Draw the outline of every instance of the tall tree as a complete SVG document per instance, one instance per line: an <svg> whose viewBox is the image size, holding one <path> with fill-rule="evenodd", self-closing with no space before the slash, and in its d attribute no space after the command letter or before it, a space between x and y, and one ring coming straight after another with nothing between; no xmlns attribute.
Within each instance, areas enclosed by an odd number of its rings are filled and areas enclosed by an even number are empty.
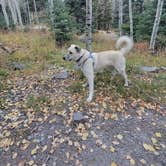
<svg viewBox="0 0 166 166"><path fill-rule="evenodd" d="M156 13L154 24L152 33L150 43L149 49L150 49L153 54L155 50L155 44L158 31L159 27L160 21L161 16L164 2L164 0L158 0L158 3Z"/></svg>
<svg viewBox="0 0 166 166"><path fill-rule="evenodd" d="M11 12L12 18L14 25L17 25L18 24L17 15L14 3L10 0L8 0L8 2L9 8Z"/></svg>
<svg viewBox="0 0 166 166"><path fill-rule="evenodd" d="M55 24L54 26L55 22L55 20L54 16L55 18L54 9L54 0L48 0L48 4L50 16L51 24L52 28L54 28Z"/></svg>
<svg viewBox="0 0 166 166"><path fill-rule="evenodd" d="M92 36L92 0L86 0L86 49L90 51L91 51Z"/></svg>
<svg viewBox="0 0 166 166"><path fill-rule="evenodd" d="M29 20L30 25L32 23L30 11L29 0L27 0L26 4L27 2L27 8Z"/></svg>
<svg viewBox="0 0 166 166"><path fill-rule="evenodd" d="M15 7L17 14L18 19L20 26L24 27L23 26L21 14L20 6L18 0L13 0L13 3Z"/></svg>
<svg viewBox="0 0 166 166"><path fill-rule="evenodd" d="M123 33L122 31L123 19L123 0L119 0L119 33L121 37Z"/></svg>
<svg viewBox="0 0 166 166"><path fill-rule="evenodd" d="M4 0L0 0L0 5L1 3L3 13L7 27L9 27L9 19L6 9L6 2Z"/></svg>
<svg viewBox="0 0 166 166"><path fill-rule="evenodd" d="M37 10L36 4L36 0L33 0L34 7L35 13L36 23L39 24L39 20Z"/></svg>
<svg viewBox="0 0 166 166"><path fill-rule="evenodd" d="M132 0L129 0L129 11L130 25L130 36L132 39L133 41L133 20L132 7Z"/></svg>

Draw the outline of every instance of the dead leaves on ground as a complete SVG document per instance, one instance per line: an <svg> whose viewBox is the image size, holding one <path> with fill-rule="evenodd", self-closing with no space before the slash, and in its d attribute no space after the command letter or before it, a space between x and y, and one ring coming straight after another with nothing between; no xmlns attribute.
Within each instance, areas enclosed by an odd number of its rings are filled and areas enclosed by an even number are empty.
<svg viewBox="0 0 166 166"><path fill-rule="evenodd" d="M43 78L40 80L33 80L33 78L29 78L30 81L26 80L22 80L19 84L23 84L21 87L14 85L11 93L15 95L19 93L23 95L20 99L12 102L9 100L5 108L8 110L5 114L1 123L0 130L1 131L0 138L0 148L6 151L10 150L10 147L15 146L19 148L17 150L25 151L31 155L29 156L35 156L41 153L48 153L52 154L63 144L67 142L67 145L74 148L78 154L82 153L84 151L88 151L94 154L94 148L88 147L86 143L91 139L94 141L95 146L111 154L118 153L119 148L124 140L126 142L124 133L116 133L113 138L109 143L106 143L97 131L102 130L102 126L98 125L92 130L93 121L95 121L97 117L105 122L106 121L114 122L119 120L119 115L123 116L127 119L132 115L125 109L134 109L138 119L140 120L146 113L146 109L156 109L158 105L147 103L139 99L128 98L131 104L127 107L127 101L123 98L119 96L102 96L102 94L96 97L96 101L89 104L82 102L84 96L77 94L69 94L72 96L64 96L65 86L74 80L66 81L61 81L60 83L52 82L47 88L46 84L50 84L51 80L47 80ZM35 132L34 128L44 124L56 125L58 122L56 116L60 116L63 120L62 122L68 132L57 130L52 133L51 142L51 146L46 144L40 147L40 143L32 139L28 139L26 134L27 130ZM142 144L145 151L158 155L161 148L165 148L165 145L159 141L163 136L163 134L157 130L151 138L152 145L146 142ZM88 119L88 121L84 123L78 123L73 128L73 114L78 110L82 112L86 112ZM76 165L81 165L81 162L69 152L66 150L65 155L67 160L75 160ZM17 165L21 166L27 163L30 165L36 165L34 160L25 161L23 160ZM131 155L127 155L126 160L129 160L130 165L135 165L136 161ZM12 153L12 160L19 158L19 153L16 151ZM17 131L18 135L19 139L14 137L12 131ZM74 133L77 139L70 138L69 133ZM29 97L27 93L31 93L35 90L34 96ZM145 159L140 159L140 163L146 163ZM116 166L117 162L112 162L110 166ZM39 98L39 97L43 92L45 97ZM54 92L46 93L50 90L54 90ZM37 105L40 108L33 108ZM28 100L31 104L27 105Z"/></svg>

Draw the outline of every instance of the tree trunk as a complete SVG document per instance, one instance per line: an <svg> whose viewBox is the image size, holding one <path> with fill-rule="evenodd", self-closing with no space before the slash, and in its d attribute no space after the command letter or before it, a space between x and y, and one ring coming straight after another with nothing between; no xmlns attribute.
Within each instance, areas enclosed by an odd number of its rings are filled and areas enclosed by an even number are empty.
<svg viewBox="0 0 166 166"><path fill-rule="evenodd" d="M2 0L0 1L1 3L2 9L5 20L7 27L9 27L9 20L8 15L6 11L6 4L4 0Z"/></svg>
<svg viewBox="0 0 166 166"><path fill-rule="evenodd" d="M121 37L123 33L122 31L123 17L123 0L119 0L119 33Z"/></svg>
<svg viewBox="0 0 166 166"><path fill-rule="evenodd" d="M36 0L33 0L35 13L36 21L37 24L39 24L39 20L37 10L36 4Z"/></svg>
<svg viewBox="0 0 166 166"><path fill-rule="evenodd" d="M16 11L15 7L12 1L10 0L8 0L9 9L10 9L13 21L14 25L17 25L18 24Z"/></svg>
<svg viewBox="0 0 166 166"><path fill-rule="evenodd" d="M14 3L17 14L18 20L21 27L23 27L22 19L21 15L20 6L18 0L13 0L13 4Z"/></svg>
<svg viewBox="0 0 166 166"><path fill-rule="evenodd" d="M91 51L92 35L92 0L86 0L86 49L89 51Z"/></svg>
<svg viewBox="0 0 166 166"><path fill-rule="evenodd" d="M32 21L31 22L31 17L29 5L29 0L27 0L27 7L29 20L29 24L31 25Z"/></svg>
<svg viewBox="0 0 166 166"><path fill-rule="evenodd" d="M154 24L152 33L150 43L150 47L149 48L152 54L153 53L155 52L155 44L158 31L160 22L160 18L161 18L162 11L164 0L158 0L158 3L156 13Z"/></svg>
<svg viewBox="0 0 166 166"><path fill-rule="evenodd" d="M129 11L130 25L130 36L133 41L133 21L132 8L132 0L129 0Z"/></svg>
<svg viewBox="0 0 166 166"><path fill-rule="evenodd" d="M55 18L54 13L54 1L52 0L48 0L48 4L50 13L51 25L53 29L55 25L55 20L54 16Z"/></svg>

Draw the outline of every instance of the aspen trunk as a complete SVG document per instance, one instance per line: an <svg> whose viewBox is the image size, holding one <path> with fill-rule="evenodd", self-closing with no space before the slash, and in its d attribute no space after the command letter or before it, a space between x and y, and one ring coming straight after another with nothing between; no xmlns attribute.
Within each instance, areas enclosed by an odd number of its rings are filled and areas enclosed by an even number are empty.
<svg viewBox="0 0 166 166"><path fill-rule="evenodd" d="M129 11L130 25L130 36L133 41L133 20L132 7L132 0L129 0Z"/></svg>
<svg viewBox="0 0 166 166"><path fill-rule="evenodd" d="M48 4L50 15L51 22L52 26L53 29L55 25L55 23L54 19L55 21L54 16L54 4L53 0L48 0Z"/></svg>
<svg viewBox="0 0 166 166"><path fill-rule="evenodd" d="M8 5L11 12L12 18L14 25L17 25L18 24L16 11L15 8L15 7L12 1L10 0L8 0Z"/></svg>
<svg viewBox="0 0 166 166"><path fill-rule="evenodd" d="M21 27L23 27L22 19L21 15L20 6L18 0L13 0L13 5L14 3L17 14L18 20Z"/></svg>
<svg viewBox="0 0 166 166"><path fill-rule="evenodd" d="M33 0L34 8L35 11L36 23L39 24L39 20L37 10L36 4L36 0Z"/></svg>
<svg viewBox="0 0 166 166"><path fill-rule="evenodd" d="M9 20L8 15L6 11L6 4L4 0L1 0L0 3L1 4L3 13L7 27L9 27Z"/></svg>
<svg viewBox="0 0 166 166"><path fill-rule="evenodd" d="M86 49L89 51L91 51L92 35L92 0L86 0Z"/></svg>
<svg viewBox="0 0 166 166"><path fill-rule="evenodd" d="M158 3L156 13L154 24L152 33L150 43L150 47L149 48L152 53L156 52L155 51L155 44L158 31L160 22L160 18L161 18L162 11L164 0L158 0Z"/></svg>
<svg viewBox="0 0 166 166"><path fill-rule="evenodd" d="M123 17L123 0L119 0L119 35L122 36L123 32L122 31Z"/></svg>
<svg viewBox="0 0 166 166"><path fill-rule="evenodd" d="M29 0L27 0L27 8L29 20L30 25L32 23L30 11L29 4Z"/></svg>

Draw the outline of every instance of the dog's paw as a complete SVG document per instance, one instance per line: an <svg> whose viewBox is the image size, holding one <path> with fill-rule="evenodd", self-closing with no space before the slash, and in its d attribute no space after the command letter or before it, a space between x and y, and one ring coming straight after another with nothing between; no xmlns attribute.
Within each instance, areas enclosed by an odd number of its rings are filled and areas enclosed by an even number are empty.
<svg viewBox="0 0 166 166"><path fill-rule="evenodd" d="M126 84L125 82L124 87L128 87L129 86L127 82Z"/></svg>
<svg viewBox="0 0 166 166"><path fill-rule="evenodd" d="M93 101L92 100L91 96L90 98L89 96L86 101L89 102Z"/></svg>
<svg viewBox="0 0 166 166"><path fill-rule="evenodd" d="M84 83L82 86L83 88L84 86L84 88L88 86L88 83Z"/></svg>

